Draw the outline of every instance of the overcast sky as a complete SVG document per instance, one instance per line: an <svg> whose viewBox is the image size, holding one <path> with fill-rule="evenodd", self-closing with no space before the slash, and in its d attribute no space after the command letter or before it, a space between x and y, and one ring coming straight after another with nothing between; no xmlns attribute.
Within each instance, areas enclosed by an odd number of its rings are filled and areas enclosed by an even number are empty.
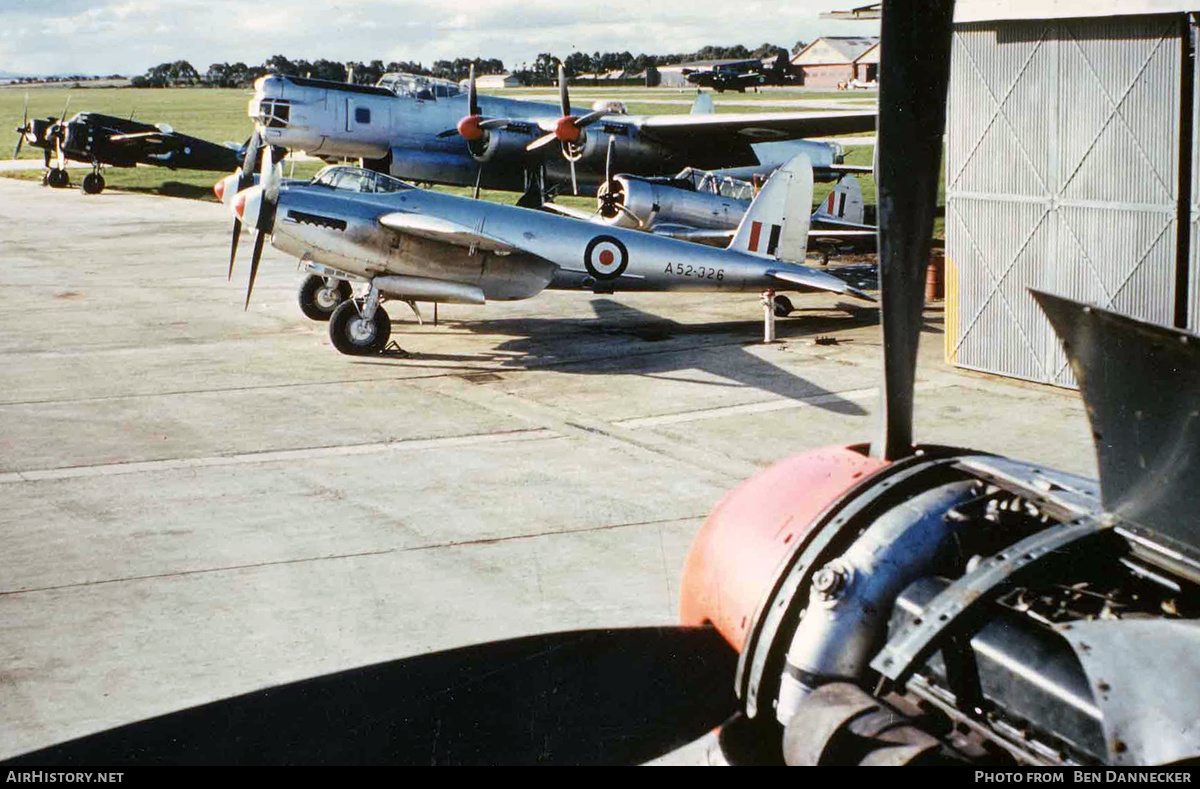
<svg viewBox="0 0 1200 789"><path fill-rule="evenodd" d="M574 50L664 53L694 51L707 44L756 46L767 41L786 47L822 35L878 34L878 24L819 20L819 12L863 5L865 0L631 0L626 2L543 0L87 0L0 0L0 72L27 74L73 73L94 74L140 74L157 63L185 59L203 73L211 63L242 61L255 66L276 53L295 59L419 61L429 66L434 60L476 56L501 59L512 69L546 51L564 58Z"/></svg>

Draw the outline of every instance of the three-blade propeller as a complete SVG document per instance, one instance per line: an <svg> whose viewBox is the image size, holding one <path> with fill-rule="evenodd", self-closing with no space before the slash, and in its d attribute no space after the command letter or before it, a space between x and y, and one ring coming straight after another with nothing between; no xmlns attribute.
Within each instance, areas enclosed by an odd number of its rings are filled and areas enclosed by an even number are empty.
<svg viewBox="0 0 1200 789"><path fill-rule="evenodd" d="M560 62L558 70L561 116L554 124L550 132L525 146L527 151L533 151L558 140L564 157L570 165L574 193L578 194L575 162L582 157L583 130L610 113L606 110L597 110L581 116L572 115L564 66Z"/></svg>
<svg viewBox="0 0 1200 789"><path fill-rule="evenodd" d="M18 158L22 145L27 136L33 131L29 120L28 111L28 93L26 93L24 103L24 109L22 125L15 130L18 134L18 138L13 156L14 161Z"/></svg>
<svg viewBox="0 0 1200 789"><path fill-rule="evenodd" d="M245 304L248 307L266 239L273 231L280 187L282 178L281 165L275 162L273 148L264 142L257 127L246 146L243 163L237 172L217 183L213 189L220 200L234 211L234 221L228 277L231 279L243 222L256 231ZM262 156L258 185L254 185L254 171Z"/></svg>
<svg viewBox="0 0 1200 789"><path fill-rule="evenodd" d="M468 92L468 114L459 121L455 128L445 130L436 134L439 139L459 135L471 146L484 140L488 131L504 128L510 121L505 118L488 118L483 116L478 101L474 63L469 69ZM480 161L480 166L477 175L474 195L475 199L479 198L484 163Z"/></svg>

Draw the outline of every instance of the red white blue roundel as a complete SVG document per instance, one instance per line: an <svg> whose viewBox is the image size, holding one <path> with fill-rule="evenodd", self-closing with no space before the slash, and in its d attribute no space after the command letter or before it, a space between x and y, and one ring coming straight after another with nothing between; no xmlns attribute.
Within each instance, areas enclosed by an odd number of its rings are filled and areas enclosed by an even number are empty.
<svg viewBox="0 0 1200 789"><path fill-rule="evenodd" d="M620 276L625 270L628 264L628 252L625 246L620 240L608 235L602 235L594 238L588 243L584 255L584 263L587 271L597 279L602 280L613 279Z"/></svg>

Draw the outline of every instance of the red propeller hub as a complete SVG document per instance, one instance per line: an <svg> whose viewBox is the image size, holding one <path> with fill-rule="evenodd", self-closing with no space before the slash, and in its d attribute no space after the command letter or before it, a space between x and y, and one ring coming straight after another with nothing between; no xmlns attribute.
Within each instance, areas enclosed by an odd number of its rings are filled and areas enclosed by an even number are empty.
<svg viewBox="0 0 1200 789"><path fill-rule="evenodd" d="M461 119L457 125L457 131L466 140L472 142L479 140L484 136L485 132L479 127L483 117L479 115L470 115Z"/></svg>
<svg viewBox="0 0 1200 789"><path fill-rule="evenodd" d="M557 121L554 133L557 138L562 142L567 143L575 143L581 138L582 130L575 123L577 119L573 116L563 116Z"/></svg>
<svg viewBox="0 0 1200 789"><path fill-rule="evenodd" d="M214 184L213 189L214 193L219 201L224 202L224 194L226 186L225 179L222 179Z"/></svg>

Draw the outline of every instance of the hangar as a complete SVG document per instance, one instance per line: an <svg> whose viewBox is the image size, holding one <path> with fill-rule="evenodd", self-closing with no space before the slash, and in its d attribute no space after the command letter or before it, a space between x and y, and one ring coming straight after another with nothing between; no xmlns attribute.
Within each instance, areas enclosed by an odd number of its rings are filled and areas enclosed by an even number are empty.
<svg viewBox="0 0 1200 789"><path fill-rule="evenodd" d="M862 36L826 36L815 40L801 50L792 60L793 72L801 74L805 87L835 87L840 83L847 83L855 79L874 79L878 66L878 37ZM860 75L859 60L873 51L871 59L872 69L865 60Z"/></svg>
<svg viewBox="0 0 1200 789"><path fill-rule="evenodd" d="M1164 325L1200 331L1197 147L1196 11L1200 4L1153 0L961 0L956 9L946 142L946 357L956 366L1068 387L1076 384L1055 335L1026 289L1039 288Z"/></svg>

